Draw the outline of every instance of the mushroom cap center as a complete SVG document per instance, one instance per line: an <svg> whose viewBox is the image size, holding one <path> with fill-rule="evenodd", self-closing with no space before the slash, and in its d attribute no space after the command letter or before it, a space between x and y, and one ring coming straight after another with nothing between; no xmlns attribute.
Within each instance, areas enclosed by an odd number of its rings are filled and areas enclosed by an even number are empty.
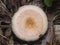
<svg viewBox="0 0 60 45"><path fill-rule="evenodd" d="M34 28L36 25L36 23L33 18L29 17L28 17L25 22L25 27L29 29Z"/></svg>

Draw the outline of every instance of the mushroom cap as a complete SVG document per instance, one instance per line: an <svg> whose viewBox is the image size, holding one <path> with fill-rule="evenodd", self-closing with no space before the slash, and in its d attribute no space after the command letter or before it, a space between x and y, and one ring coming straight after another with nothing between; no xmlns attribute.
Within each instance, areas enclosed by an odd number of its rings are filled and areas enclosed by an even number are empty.
<svg viewBox="0 0 60 45"><path fill-rule="evenodd" d="M12 30L17 37L22 40L29 41L34 41L38 39L39 39L40 34L41 35L44 35L46 33L48 26L48 22L46 14L44 12L40 7L32 5L27 5L20 7L17 12L16 12L12 18Z"/></svg>

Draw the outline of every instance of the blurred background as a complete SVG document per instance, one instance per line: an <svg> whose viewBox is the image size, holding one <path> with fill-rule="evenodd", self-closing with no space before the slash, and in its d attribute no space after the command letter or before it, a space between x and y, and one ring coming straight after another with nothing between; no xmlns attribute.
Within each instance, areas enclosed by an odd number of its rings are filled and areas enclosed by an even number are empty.
<svg viewBox="0 0 60 45"><path fill-rule="evenodd" d="M60 45L60 0L0 0L0 45ZM16 11L17 11L19 7L20 7L24 5L36 5L41 8L43 9L46 14L48 18L48 22L49 24L48 29L45 35L38 40L33 42L26 42L17 38L12 31L11 24L11 19Z"/></svg>

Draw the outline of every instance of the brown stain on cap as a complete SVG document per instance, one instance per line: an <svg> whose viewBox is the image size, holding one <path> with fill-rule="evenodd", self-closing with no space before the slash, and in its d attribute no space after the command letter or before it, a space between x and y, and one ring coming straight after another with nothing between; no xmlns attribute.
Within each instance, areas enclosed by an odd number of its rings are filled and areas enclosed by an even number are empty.
<svg viewBox="0 0 60 45"><path fill-rule="evenodd" d="M36 25L36 23L33 18L29 17L28 17L25 22L25 27L29 29L34 28Z"/></svg>

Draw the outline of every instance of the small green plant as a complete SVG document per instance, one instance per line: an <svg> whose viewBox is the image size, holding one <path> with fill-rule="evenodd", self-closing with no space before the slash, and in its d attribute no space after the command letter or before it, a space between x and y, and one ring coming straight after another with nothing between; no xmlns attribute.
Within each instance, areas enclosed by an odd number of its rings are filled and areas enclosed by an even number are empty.
<svg viewBox="0 0 60 45"><path fill-rule="evenodd" d="M52 5L53 0L44 0L44 4L48 7L51 7Z"/></svg>

